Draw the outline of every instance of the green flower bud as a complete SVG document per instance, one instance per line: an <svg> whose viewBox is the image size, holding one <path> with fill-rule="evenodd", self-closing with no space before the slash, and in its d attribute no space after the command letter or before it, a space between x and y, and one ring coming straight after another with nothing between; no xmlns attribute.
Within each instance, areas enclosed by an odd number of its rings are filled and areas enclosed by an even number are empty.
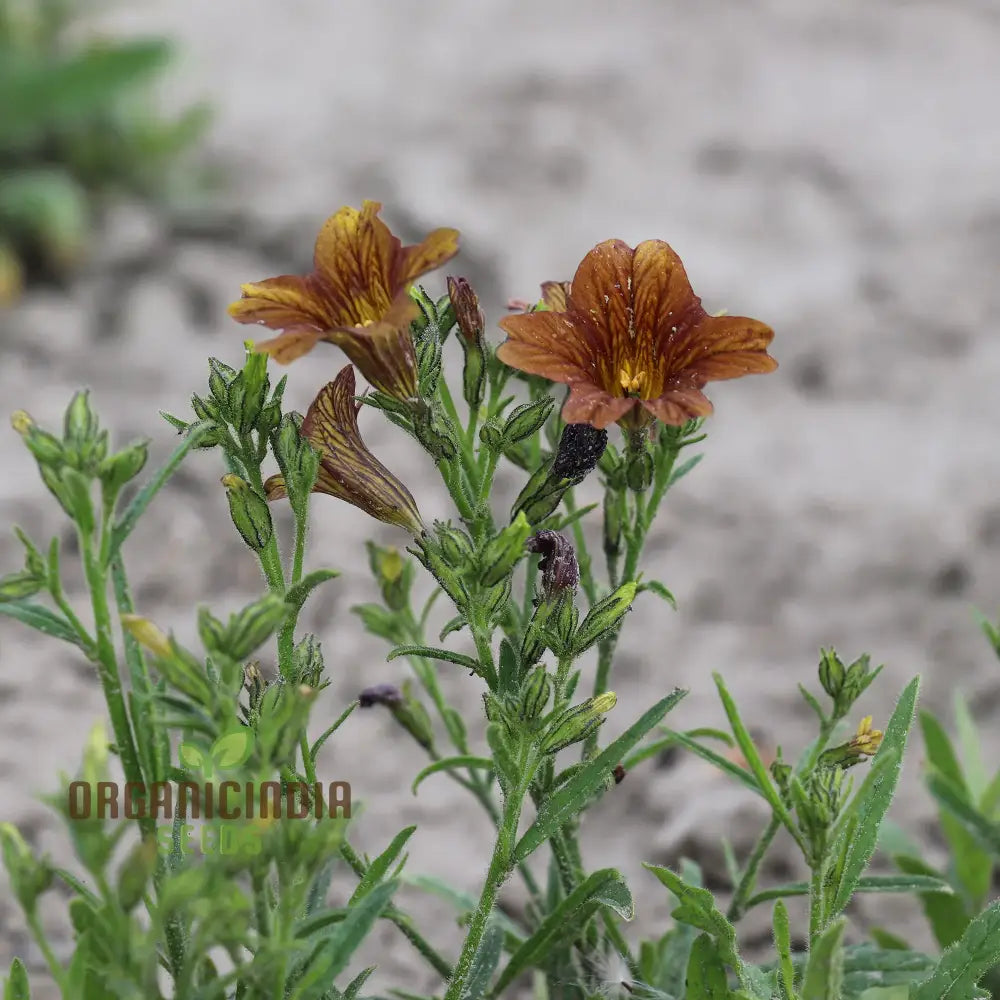
<svg viewBox="0 0 1000 1000"><path fill-rule="evenodd" d="M498 621L503 617L510 599L512 588L512 581L510 577L506 577L500 583L485 591L483 598L483 607L488 621L492 623Z"/></svg>
<svg viewBox="0 0 1000 1000"><path fill-rule="evenodd" d="M622 585L610 595L593 606L578 629L573 639L573 657L577 656L616 629L625 615L630 609L637 590L637 582L631 581Z"/></svg>
<svg viewBox="0 0 1000 1000"><path fill-rule="evenodd" d="M446 421L424 400L419 400L412 408L413 431L418 441L428 452L436 462L449 461L457 456L458 450L454 431L450 423Z"/></svg>
<svg viewBox="0 0 1000 1000"><path fill-rule="evenodd" d="M504 450L505 444L504 437L500 429L493 420L485 422L480 430L480 441L491 451L500 455Z"/></svg>
<svg viewBox="0 0 1000 1000"><path fill-rule="evenodd" d="M431 398L436 394L442 371L442 349L440 341L434 336L420 341L417 352L417 364L419 395L425 398Z"/></svg>
<svg viewBox="0 0 1000 1000"><path fill-rule="evenodd" d="M153 837L147 837L134 847L123 863L118 875L117 891L118 901L124 912L129 913L142 899L157 862L157 840Z"/></svg>
<svg viewBox="0 0 1000 1000"><path fill-rule="evenodd" d="M494 586L512 573L515 566L526 554L525 544L532 530L523 512L519 512L515 520L487 543L480 556L481 582L484 587Z"/></svg>
<svg viewBox="0 0 1000 1000"><path fill-rule="evenodd" d="M502 431L504 439L511 444L515 444L534 435L544 424L550 415L555 404L555 399L550 396L544 396L532 402L524 404L515 408L508 417Z"/></svg>
<svg viewBox="0 0 1000 1000"><path fill-rule="evenodd" d="M208 607L203 605L198 608L197 615L197 623L200 640L207 651L225 650L225 627L221 621L214 617Z"/></svg>
<svg viewBox="0 0 1000 1000"><path fill-rule="evenodd" d="M219 407L213 402L204 400L195 394L192 396L191 405L197 417L201 420L210 420L217 423L221 422L221 415Z"/></svg>
<svg viewBox="0 0 1000 1000"><path fill-rule="evenodd" d="M834 650L830 650L821 650L821 661L819 667L819 678L824 691L833 699L837 699L843 687L845 678L845 666Z"/></svg>
<svg viewBox="0 0 1000 1000"><path fill-rule="evenodd" d="M209 388L215 402L220 406L226 406L228 399L228 388L238 375L237 370L215 358L209 358L210 373L209 378Z"/></svg>
<svg viewBox="0 0 1000 1000"><path fill-rule="evenodd" d="M304 684L317 689L321 686L321 680L324 668L324 662L320 640L313 634L308 632L293 649L293 674L297 683Z"/></svg>
<svg viewBox="0 0 1000 1000"><path fill-rule="evenodd" d="M25 411L19 410L14 413L11 418L11 423L16 432L22 437L26 446L40 465L57 467L66 461L66 453L62 442L53 435L41 429Z"/></svg>
<svg viewBox="0 0 1000 1000"><path fill-rule="evenodd" d="M243 680L243 685L248 695L248 702L251 715L258 715L263 697L268 685L265 681L257 662L251 662L244 665Z"/></svg>
<svg viewBox="0 0 1000 1000"><path fill-rule="evenodd" d="M67 446L81 451L95 440L98 433L98 418L89 400L89 390L82 390L75 393L65 412L64 419L64 439Z"/></svg>
<svg viewBox="0 0 1000 1000"><path fill-rule="evenodd" d="M542 522L555 511L567 490L572 484L570 480L553 477L551 473L554 459L550 458L533 474L515 501L512 511L512 518L522 511L529 523L534 526Z"/></svg>
<svg viewBox="0 0 1000 1000"><path fill-rule="evenodd" d="M411 694L410 683L405 683L402 690L402 700L397 704L390 704L389 708L396 721L423 747L428 750L433 749L434 740L432 723L424 706Z"/></svg>
<svg viewBox="0 0 1000 1000"><path fill-rule="evenodd" d="M519 715L522 720L529 721L536 719L542 714L551 696L553 685L552 679L543 666L539 666L530 673L522 686L520 694Z"/></svg>
<svg viewBox="0 0 1000 1000"><path fill-rule="evenodd" d="M44 584L44 579L26 570L0 577L0 601L15 601L30 597L39 592Z"/></svg>
<svg viewBox="0 0 1000 1000"><path fill-rule="evenodd" d="M486 361L484 349L481 344L470 344L462 340L465 353L465 361L463 371L463 397L472 410L478 410L483 401L486 373Z"/></svg>
<svg viewBox="0 0 1000 1000"><path fill-rule="evenodd" d="M387 607L393 611L402 611L409 605L413 574L412 563L407 559L394 547L383 547L369 540L366 544L368 552L370 569L378 584Z"/></svg>
<svg viewBox="0 0 1000 1000"><path fill-rule="evenodd" d="M138 442L104 459L98 467L97 474L101 481L105 495L113 497L129 482L141 472L147 460L148 454L148 442Z"/></svg>
<svg viewBox="0 0 1000 1000"><path fill-rule="evenodd" d="M53 880L53 870L46 860L39 861L35 858L17 828L12 823L4 822L0 824L0 853L14 893L25 912L30 915L35 912L38 897L48 889Z"/></svg>
<svg viewBox="0 0 1000 1000"><path fill-rule="evenodd" d="M469 593L460 575L443 555L441 546L425 531L415 539L416 548L409 550L434 577L459 610L464 612L468 607Z"/></svg>
<svg viewBox="0 0 1000 1000"><path fill-rule="evenodd" d="M463 571L471 566L474 560L475 553L472 541L468 534L460 529L452 526L450 522L438 522L434 526L441 552L451 567L459 571Z"/></svg>
<svg viewBox="0 0 1000 1000"><path fill-rule="evenodd" d="M583 740L590 735L603 723L605 715L615 706L617 699L613 692L606 692L596 698L588 699L581 704L565 710L550 724L540 743L541 753L556 753L572 744Z"/></svg>
<svg viewBox="0 0 1000 1000"><path fill-rule="evenodd" d="M239 661L245 659L273 634L282 623L291 607L278 595L269 593L247 606L231 617L222 640L222 649L231 659Z"/></svg>
<svg viewBox="0 0 1000 1000"><path fill-rule="evenodd" d="M262 551L271 540L273 533L273 524L267 501L253 490L247 482L234 474L228 474L220 480L226 488L233 523L248 546L256 552Z"/></svg>
<svg viewBox="0 0 1000 1000"><path fill-rule="evenodd" d="M651 485L654 474L654 461L645 432L632 432L628 437L628 445L626 454L625 477L629 489L637 493L645 491Z"/></svg>

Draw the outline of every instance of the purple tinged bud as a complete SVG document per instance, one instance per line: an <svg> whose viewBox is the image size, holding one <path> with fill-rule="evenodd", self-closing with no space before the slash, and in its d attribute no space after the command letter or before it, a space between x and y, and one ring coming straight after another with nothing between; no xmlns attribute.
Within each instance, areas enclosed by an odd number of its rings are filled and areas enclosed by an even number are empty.
<svg viewBox="0 0 1000 1000"><path fill-rule="evenodd" d="M397 707L403 703L403 696L400 690L395 685L388 683L382 683L364 689L358 697L360 707L365 708L371 707L377 704L384 705L388 707Z"/></svg>
<svg viewBox="0 0 1000 1000"><path fill-rule="evenodd" d="M551 474L557 478L574 480L579 483L596 467L604 452L608 442L608 434L606 430L595 428L588 424L569 424L563 429Z"/></svg>
<svg viewBox="0 0 1000 1000"><path fill-rule="evenodd" d="M576 589L580 579L578 563L573 546L565 536L552 530L541 530L527 540L526 546L529 551L542 554L539 565L542 575L542 583L546 598L551 599L568 589Z"/></svg>

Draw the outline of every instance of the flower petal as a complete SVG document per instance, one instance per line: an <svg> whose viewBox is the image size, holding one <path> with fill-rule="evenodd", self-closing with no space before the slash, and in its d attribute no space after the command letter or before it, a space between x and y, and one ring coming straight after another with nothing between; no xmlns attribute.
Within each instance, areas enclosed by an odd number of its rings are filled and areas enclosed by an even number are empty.
<svg viewBox="0 0 1000 1000"><path fill-rule="evenodd" d="M264 483L264 490L267 501L271 501L287 497L287 491L284 476L277 474L268 478Z"/></svg>
<svg viewBox="0 0 1000 1000"><path fill-rule="evenodd" d="M255 350L260 353L266 353L280 364L287 364L310 352L317 343L323 338L322 334L310 329L292 329L284 332L277 337L266 341L256 343Z"/></svg>
<svg viewBox="0 0 1000 1000"><path fill-rule="evenodd" d="M566 312L569 307L569 295L571 287L571 282L565 281L549 281L541 283L542 301L549 310L556 312Z"/></svg>
<svg viewBox="0 0 1000 1000"><path fill-rule="evenodd" d="M633 250L621 240L614 239L598 244L588 253L580 264L572 281L569 301L570 311L578 311L589 317L601 339L604 353L623 353L624 341L634 329L631 320Z"/></svg>
<svg viewBox="0 0 1000 1000"><path fill-rule="evenodd" d="M642 406L664 424L680 426L691 419L710 415L713 411L712 404L699 388L691 386L678 386L669 389L655 399L641 401Z"/></svg>
<svg viewBox="0 0 1000 1000"><path fill-rule="evenodd" d="M415 501L405 486L375 458L363 443L358 428L354 369L348 364L335 379L322 389L310 407L303 422L302 432L321 452L321 464L315 491L329 494L354 505L381 521L403 527L416 533L423 527Z"/></svg>
<svg viewBox="0 0 1000 1000"><path fill-rule="evenodd" d="M417 395L417 373L415 352L409 326L420 309L404 290L396 298L381 321L358 327L339 327L329 331L326 337L342 349L375 389L401 400L407 400Z"/></svg>
<svg viewBox="0 0 1000 1000"><path fill-rule="evenodd" d="M290 275L285 275L241 285L242 298L228 306L229 314L240 323L256 323L276 330L307 329L321 331L329 325L329 319L320 289L312 276L303 277Z"/></svg>
<svg viewBox="0 0 1000 1000"><path fill-rule="evenodd" d="M420 244L403 248L400 255L399 265L395 275L396 283L407 284L424 274L441 266L458 252L459 231L451 228L440 228L431 232Z"/></svg>
<svg viewBox="0 0 1000 1000"><path fill-rule="evenodd" d="M585 378L593 366L589 354L589 343L596 338L583 317L547 311L538 311L530 313L510 315L500 320L499 325L508 335L508 340L497 348L496 356L505 364L531 374L541 375L553 381L562 382Z"/></svg>
<svg viewBox="0 0 1000 1000"><path fill-rule="evenodd" d="M765 352L773 337L773 330L763 323L746 317L733 316L707 317L677 347L676 362L706 380L719 380L735 378L747 374L771 372L777 368L777 361Z"/></svg>
<svg viewBox="0 0 1000 1000"><path fill-rule="evenodd" d="M615 397L589 382L575 382L570 385L570 392L562 411L562 418L566 424L586 423L600 430L619 420L639 402L635 397Z"/></svg>
<svg viewBox="0 0 1000 1000"><path fill-rule="evenodd" d="M331 303L335 308L327 326L353 326L380 320L391 305L393 294L393 273L402 248L400 242L377 216L381 208L381 203L365 200L360 211L346 205L327 219L316 240L314 255L314 267L327 287Z"/></svg>
<svg viewBox="0 0 1000 1000"><path fill-rule="evenodd" d="M668 244L659 240L646 240L636 247L633 264L632 289L635 327L659 341L662 351L664 342L672 343L680 331L693 326L706 316L699 300L694 293L680 258Z"/></svg>

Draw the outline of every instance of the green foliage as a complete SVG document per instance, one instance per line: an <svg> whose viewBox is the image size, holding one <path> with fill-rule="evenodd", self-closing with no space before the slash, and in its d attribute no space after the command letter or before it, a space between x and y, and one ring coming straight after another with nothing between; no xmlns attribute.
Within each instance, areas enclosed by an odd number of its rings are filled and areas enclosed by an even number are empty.
<svg viewBox="0 0 1000 1000"><path fill-rule="evenodd" d="M171 53L161 40L113 41L106 38L85 39L86 23L92 4L58 0L0 0L0 166L0 302L15 294L24 271L60 275L70 272L84 258L94 220L106 196L117 191L147 198L161 197L168 188L176 159L200 137L208 120L205 107L192 107L173 120L153 113L148 87L164 69Z"/></svg>

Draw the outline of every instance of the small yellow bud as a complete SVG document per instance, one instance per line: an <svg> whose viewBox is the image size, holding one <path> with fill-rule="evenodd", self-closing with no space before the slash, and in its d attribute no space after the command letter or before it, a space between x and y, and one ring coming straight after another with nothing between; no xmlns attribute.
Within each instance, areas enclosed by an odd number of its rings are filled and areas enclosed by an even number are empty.
<svg viewBox="0 0 1000 1000"><path fill-rule="evenodd" d="M25 410L17 410L11 416L10 421L13 428L19 435L23 436L27 434L35 424L34 420L30 416Z"/></svg>
<svg viewBox="0 0 1000 1000"><path fill-rule="evenodd" d="M591 707L593 711L599 714L605 714L614 708L617 702L617 697L615 693L611 691L607 691L597 696L593 699Z"/></svg>
<svg viewBox="0 0 1000 1000"><path fill-rule="evenodd" d="M134 614L123 614L121 618L123 626L140 644L159 657L169 657L172 652L169 640L166 634L161 630L150 620Z"/></svg>

